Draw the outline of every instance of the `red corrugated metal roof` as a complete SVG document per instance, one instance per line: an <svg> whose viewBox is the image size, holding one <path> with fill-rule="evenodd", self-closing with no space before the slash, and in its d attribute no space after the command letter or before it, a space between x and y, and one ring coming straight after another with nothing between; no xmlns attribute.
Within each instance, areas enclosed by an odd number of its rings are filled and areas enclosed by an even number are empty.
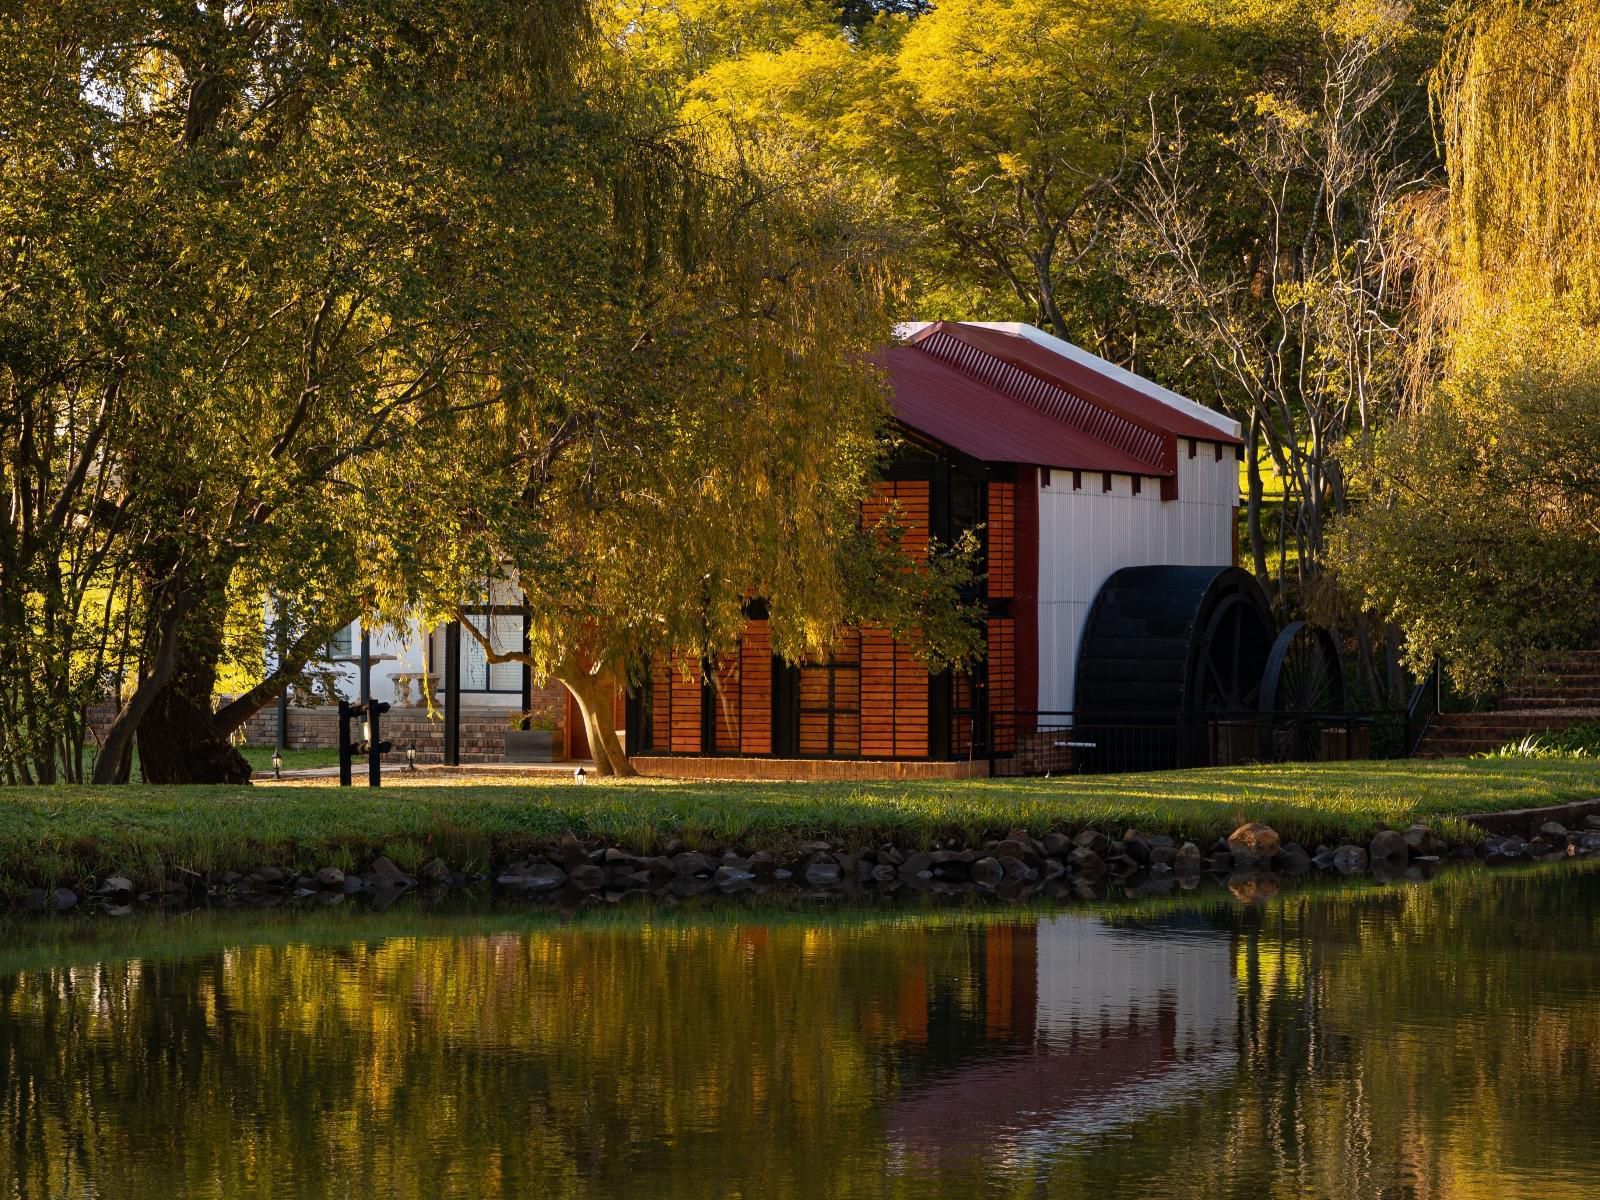
<svg viewBox="0 0 1600 1200"><path fill-rule="evenodd" d="M919 333L912 343L943 334L1020 369L1143 428L1156 433L1237 445L1240 439L1180 409L1087 365L1058 354L1026 338L984 327L954 322L938 322Z"/></svg>
<svg viewBox="0 0 1600 1200"><path fill-rule="evenodd" d="M1168 473L1149 463L992 388L911 344L887 348L878 358L887 371L893 391L892 408L897 418L909 427L981 461L1149 475Z"/></svg>

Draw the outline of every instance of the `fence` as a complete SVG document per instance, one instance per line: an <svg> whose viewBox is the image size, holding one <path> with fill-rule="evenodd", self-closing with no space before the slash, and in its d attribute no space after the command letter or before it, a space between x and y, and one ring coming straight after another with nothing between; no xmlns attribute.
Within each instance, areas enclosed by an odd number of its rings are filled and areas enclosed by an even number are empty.
<svg viewBox="0 0 1600 1200"><path fill-rule="evenodd" d="M992 775L1009 777L1123 772L1290 761L1336 761L1407 756L1412 740L1406 710L1372 712L1296 714L1222 713L1163 719L1147 714L1048 712L1007 712L970 718L969 732L974 756L988 755Z"/></svg>

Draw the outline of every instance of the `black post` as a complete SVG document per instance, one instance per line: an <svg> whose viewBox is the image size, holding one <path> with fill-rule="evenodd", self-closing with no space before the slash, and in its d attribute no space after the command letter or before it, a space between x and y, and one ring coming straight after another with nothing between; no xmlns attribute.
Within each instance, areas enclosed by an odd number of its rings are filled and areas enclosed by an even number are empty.
<svg viewBox="0 0 1600 1200"><path fill-rule="evenodd" d="M532 679L531 666L527 659L531 649L528 631L529 615L525 605L522 614L522 623L523 629L521 650L524 656L521 674L521 686L522 690L521 701L523 717L519 727L525 732L531 728L530 712L532 695Z"/></svg>
<svg viewBox="0 0 1600 1200"><path fill-rule="evenodd" d="M701 671L700 752L707 755L716 753L716 732L717 698L714 680L714 665L708 660L702 660ZM830 723L830 751L832 737ZM592 755L595 748L591 747Z"/></svg>
<svg viewBox="0 0 1600 1200"><path fill-rule="evenodd" d="M359 682L360 690L360 704L365 705L371 701L371 659L370 636L368 629L363 624L360 649Z"/></svg>
<svg viewBox="0 0 1600 1200"><path fill-rule="evenodd" d="M380 722L381 715L389 710L390 706L387 702L370 702L366 704L368 727L368 735L365 740L368 758L368 785L372 788L381 787L381 765L382 755L391 749L391 745L381 739Z"/></svg>
<svg viewBox="0 0 1600 1200"><path fill-rule="evenodd" d="M461 630L459 622L452 621L445 628L445 679L444 748L443 758L445 766L459 766L461 658Z"/></svg>
<svg viewBox="0 0 1600 1200"><path fill-rule="evenodd" d="M342 698L338 702L338 719L336 736L338 741L339 761L339 786L349 788L352 784L352 750L349 736L350 704Z"/></svg>

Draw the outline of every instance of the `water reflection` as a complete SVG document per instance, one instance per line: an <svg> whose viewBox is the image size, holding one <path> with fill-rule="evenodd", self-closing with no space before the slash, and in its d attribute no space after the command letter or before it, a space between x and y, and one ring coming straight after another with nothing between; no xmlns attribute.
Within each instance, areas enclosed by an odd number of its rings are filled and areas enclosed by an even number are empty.
<svg viewBox="0 0 1600 1200"><path fill-rule="evenodd" d="M1281 1196L1461 1198L1589 1196L1593 1157L1585 1123L1600 1096L1592 1060L1600 1041L1600 974L1594 970L1600 874L1579 870L1534 876L1454 876L1424 887L1284 899L1270 905L1018 914L985 909L618 916L372 925L333 918L261 932L207 922L143 932L138 956L73 952L0 975L0 1196L498 1196Z"/></svg>
<svg viewBox="0 0 1600 1200"><path fill-rule="evenodd" d="M908 1089L891 1104L887 1134L897 1162L940 1163L979 1157L1013 1168L1127 1126L1148 1114L1221 1086L1236 1064L1238 1018L1230 933L1203 920L1188 917L1123 928L1089 917L1058 916L1019 926L993 926L985 929L986 1034L1012 1046L1017 1053L980 1056L956 1071Z"/></svg>

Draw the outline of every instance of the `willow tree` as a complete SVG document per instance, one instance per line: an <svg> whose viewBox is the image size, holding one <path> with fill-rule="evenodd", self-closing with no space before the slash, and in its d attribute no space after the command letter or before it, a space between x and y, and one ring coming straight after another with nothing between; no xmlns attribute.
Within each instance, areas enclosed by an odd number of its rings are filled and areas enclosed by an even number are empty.
<svg viewBox="0 0 1600 1200"><path fill-rule="evenodd" d="M7 387L22 417L6 423L15 533L4 545L8 676L29 679L34 645L61 646L52 662L78 682L45 690L76 705L103 688L120 701L95 777L118 778L136 738L148 781L236 780L249 774L225 735L292 674L294 652L271 683L218 715L211 710L219 672L236 653L229 610L267 588L298 600L289 650L303 651L362 602L347 586L392 530L368 500L385 481L448 451L457 414L484 402L486 363L512 345L531 360L544 329L562 326L587 294L565 251L582 243L588 197L573 167L604 152L610 125L581 76L590 12L580 0L531 6L502 0L327 4L295 0L239 5L73 0L0 23L0 78L8 120L0 199L8 237L0 282ZM94 619L118 629L127 649L117 672L89 642L38 638L57 563L98 561L104 577L65 588L65 595L111 596ZM50 740L29 735L32 756Z"/></svg>
<svg viewBox="0 0 1600 1200"><path fill-rule="evenodd" d="M1553 300L1561 303L1585 324L1600 324L1600 49L1600 4L1592 0L1559 0L1534 4L1500 0L1474 9L1454 31L1434 80L1447 151L1448 185L1442 250L1451 287L1446 314L1462 329L1527 302L1537 308Z"/></svg>
<svg viewBox="0 0 1600 1200"><path fill-rule="evenodd" d="M701 129L670 160L627 162L609 228L595 231L612 259L614 290L572 349L560 384L506 373L504 404L480 428L468 461L505 465L447 485L475 503L452 528L449 565L427 576L435 605L470 596L483 578L501 575L523 589L528 603L528 652L495 647L468 613L452 611L493 661L527 661L538 678L555 677L576 697L600 772L632 772L610 716L616 689L642 678L651 657L692 673L738 643L749 601L765 602L777 653L794 660L826 652L843 626L872 619L917 636L930 660L965 660L980 644L955 591L970 575L961 547L915 567L900 554L894 518L865 529L860 512L883 448L885 388L871 355L891 337L892 282L882 266L882 247L842 197L779 148Z"/></svg>
<svg viewBox="0 0 1600 1200"><path fill-rule="evenodd" d="M1600 582L1600 443L1600 231L1600 6L1590 0L1529 4L1500 0L1471 10L1452 32L1434 82L1446 154L1449 187L1421 208L1419 322L1430 334L1414 414L1398 425L1376 459L1373 501L1342 529L1337 558L1345 580L1364 602L1404 627L1414 668L1443 655L1458 682L1474 691L1488 690L1518 670L1532 651L1589 643L1600 631L1592 599Z"/></svg>

